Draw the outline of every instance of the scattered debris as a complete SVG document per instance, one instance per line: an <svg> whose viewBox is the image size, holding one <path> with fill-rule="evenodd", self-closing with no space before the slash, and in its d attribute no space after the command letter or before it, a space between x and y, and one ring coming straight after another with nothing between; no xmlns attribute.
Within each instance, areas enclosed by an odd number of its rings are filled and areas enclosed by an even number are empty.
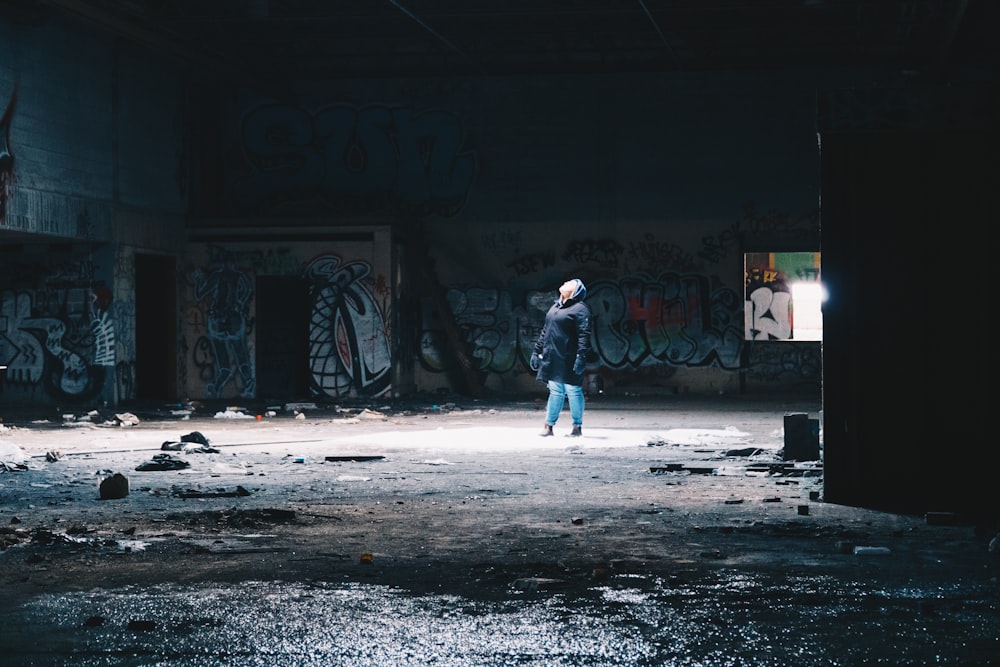
<svg viewBox="0 0 1000 667"><path fill-rule="evenodd" d="M186 454L203 453L220 453L219 449L210 446L197 443L165 441L161 446L161 450L168 451L180 451Z"/></svg>
<svg viewBox="0 0 1000 667"><path fill-rule="evenodd" d="M664 436L655 436L647 442L647 446L680 445L711 445L731 443L735 440L745 442L752 437L751 434L741 431L732 426L728 426L723 429L669 429Z"/></svg>
<svg viewBox="0 0 1000 667"><path fill-rule="evenodd" d="M172 495L182 498L222 498L243 497L251 495L251 492L239 484L234 491L226 491L222 490L213 492L207 492L195 490L175 490Z"/></svg>
<svg viewBox="0 0 1000 667"><path fill-rule="evenodd" d="M781 462L776 463L762 464L756 464L750 465L746 468L748 472L761 472L775 475L798 476L820 476L824 473L821 465L811 467L809 466L797 466L793 463Z"/></svg>
<svg viewBox="0 0 1000 667"><path fill-rule="evenodd" d="M729 450L725 452L725 456L736 457L748 457L757 455L763 453L763 449L752 447Z"/></svg>
<svg viewBox="0 0 1000 667"><path fill-rule="evenodd" d="M196 453L219 453L219 449L211 447L208 438L198 431L195 431L181 436L180 441L165 441L161 446L161 450L174 451L181 451L187 454Z"/></svg>
<svg viewBox="0 0 1000 667"><path fill-rule="evenodd" d="M254 416L250 415L243 411L244 409L236 406L232 406L223 411L219 411L215 413L214 418L219 419L254 419Z"/></svg>
<svg viewBox="0 0 1000 667"><path fill-rule="evenodd" d="M0 471L6 471L27 470L26 462L28 461L28 456L20 447L12 443L4 442L0 442Z"/></svg>
<svg viewBox="0 0 1000 667"><path fill-rule="evenodd" d="M331 462L366 462L371 461L382 460L386 457L379 455L368 456L360 455L343 455L341 456L326 456L324 461Z"/></svg>
<svg viewBox="0 0 1000 667"><path fill-rule="evenodd" d="M189 467L190 463L181 459L176 458L169 454L162 453L153 455L152 460L142 463L134 469L138 471L163 470L177 470Z"/></svg>
<svg viewBox="0 0 1000 667"><path fill-rule="evenodd" d="M207 446L211 443L208 438L198 431L193 431L180 437L180 441L187 443L198 443Z"/></svg>
<svg viewBox="0 0 1000 667"><path fill-rule="evenodd" d="M140 423L139 417L131 413L119 413L115 415L115 421L119 427L129 427L137 425Z"/></svg>

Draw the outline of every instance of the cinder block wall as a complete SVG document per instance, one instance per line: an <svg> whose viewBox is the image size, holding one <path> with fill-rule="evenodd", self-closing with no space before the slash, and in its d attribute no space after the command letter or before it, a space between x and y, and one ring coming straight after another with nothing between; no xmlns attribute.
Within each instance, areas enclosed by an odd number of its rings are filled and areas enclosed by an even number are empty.
<svg viewBox="0 0 1000 667"><path fill-rule="evenodd" d="M188 175L185 171L184 115L180 68L92 31L54 21L41 9L35 15L27 7L16 22L0 17L0 108L3 120L0 165L0 317L0 365L6 365L1 398L5 405L91 407L132 397L135 323L134 252L177 253L188 202Z"/></svg>

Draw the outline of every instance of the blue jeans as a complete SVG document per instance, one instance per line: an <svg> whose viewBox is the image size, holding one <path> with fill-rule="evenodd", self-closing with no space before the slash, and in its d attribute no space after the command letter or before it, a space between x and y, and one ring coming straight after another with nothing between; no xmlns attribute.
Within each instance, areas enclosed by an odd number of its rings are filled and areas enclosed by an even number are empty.
<svg viewBox="0 0 1000 667"><path fill-rule="evenodd" d="M546 424L551 426L556 423L565 401L568 398L573 426L582 426L582 422L584 410L584 395L582 386L578 386L552 381L548 381L547 385L549 393L547 408Z"/></svg>

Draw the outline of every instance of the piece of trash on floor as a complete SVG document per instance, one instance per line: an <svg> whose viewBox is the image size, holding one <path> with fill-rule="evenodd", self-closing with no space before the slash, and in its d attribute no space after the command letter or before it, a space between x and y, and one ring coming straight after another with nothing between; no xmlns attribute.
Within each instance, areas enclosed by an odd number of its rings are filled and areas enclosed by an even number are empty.
<svg viewBox="0 0 1000 667"><path fill-rule="evenodd" d="M109 477L102 479L99 484L99 494L101 500L120 499L129 496L129 479L120 473L115 473Z"/></svg>
<svg viewBox="0 0 1000 667"><path fill-rule="evenodd" d="M152 460L142 463L134 469L140 471L163 470L177 470L189 467L190 463L166 453L162 453L153 455Z"/></svg>
<svg viewBox="0 0 1000 667"><path fill-rule="evenodd" d="M216 412L213 418L220 419L253 419L254 417L238 409L228 408L228 410Z"/></svg>
<svg viewBox="0 0 1000 667"><path fill-rule="evenodd" d="M17 445L9 442L0 442L0 461L7 462L14 464L19 464L27 462L28 457L24 450Z"/></svg>
<svg viewBox="0 0 1000 667"><path fill-rule="evenodd" d="M140 424L139 418L135 415L131 413L120 413L115 415L115 419L120 427L128 427Z"/></svg>
<svg viewBox="0 0 1000 667"><path fill-rule="evenodd" d="M429 465L455 465L447 460L441 459L435 459L433 460L424 460L419 463Z"/></svg>
<svg viewBox="0 0 1000 667"><path fill-rule="evenodd" d="M242 486L237 486L235 490L231 491L223 490L212 491L210 492L193 489L175 490L172 495L182 498L224 498L243 497L251 495L251 492Z"/></svg>
<svg viewBox="0 0 1000 667"><path fill-rule="evenodd" d="M325 457L325 461L332 462L363 462L379 460L382 460L386 457L379 455L340 455L338 456L333 455Z"/></svg>

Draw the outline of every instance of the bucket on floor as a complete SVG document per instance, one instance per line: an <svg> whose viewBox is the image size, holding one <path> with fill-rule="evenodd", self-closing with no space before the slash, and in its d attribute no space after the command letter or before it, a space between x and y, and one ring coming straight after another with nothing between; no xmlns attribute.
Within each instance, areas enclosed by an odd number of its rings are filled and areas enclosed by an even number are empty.
<svg viewBox="0 0 1000 667"><path fill-rule="evenodd" d="M792 413L784 416L784 460L811 461L819 459L819 445L818 420L810 420L806 413ZM812 422L816 422L815 427Z"/></svg>

